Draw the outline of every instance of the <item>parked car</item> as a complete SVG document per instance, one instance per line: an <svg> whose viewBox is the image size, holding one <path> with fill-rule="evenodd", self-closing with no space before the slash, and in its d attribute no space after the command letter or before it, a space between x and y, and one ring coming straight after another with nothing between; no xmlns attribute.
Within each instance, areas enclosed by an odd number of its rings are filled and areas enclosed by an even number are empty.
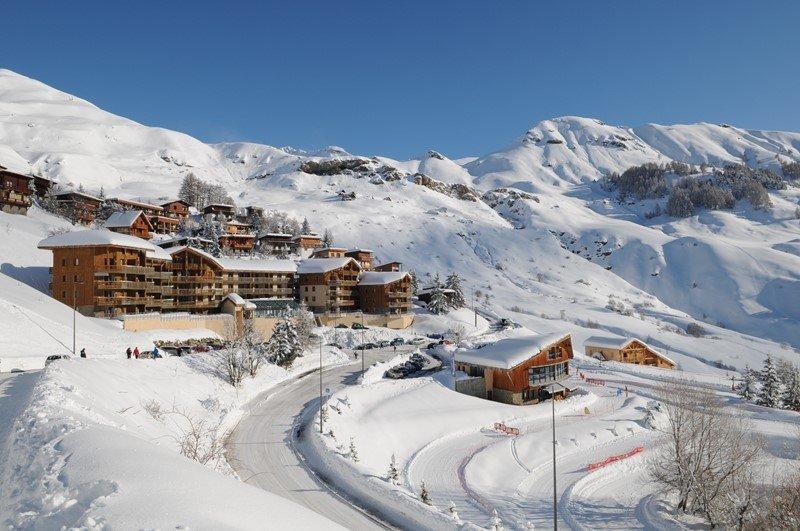
<svg viewBox="0 0 800 531"><path fill-rule="evenodd" d="M403 338L399 337L392 339L389 346L397 346L405 344L405 340Z"/></svg>
<svg viewBox="0 0 800 531"><path fill-rule="evenodd" d="M376 348L376 345L373 343L364 343L366 344L359 345L353 350L364 350Z"/></svg>
<svg viewBox="0 0 800 531"><path fill-rule="evenodd" d="M354 322L356 323L353 323L351 328L354 329L368 329L368 327L367 327L362 324L358 322Z"/></svg>
<svg viewBox="0 0 800 531"><path fill-rule="evenodd" d="M384 375L386 378L395 379L401 379L405 377L405 372L399 367L395 367L386 371Z"/></svg>
<svg viewBox="0 0 800 531"><path fill-rule="evenodd" d="M417 345L425 343L428 339L424 337L419 337L411 339L407 343L412 344Z"/></svg>
<svg viewBox="0 0 800 531"><path fill-rule="evenodd" d="M345 329L350 328L345 324L342 323L335 326L337 327L334 328Z"/></svg>
<svg viewBox="0 0 800 531"><path fill-rule="evenodd" d="M443 339L443 334L437 333L430 333L426 335L428 336L427 337L431 339Z"/></svg>
<svg viewBox="0 0 800 531"><path fill-rule="evenodd" d="M390 341L388 340L383 340L376 342L376 346L380 348L384 348L390 346Z"/></svg>
<svg viewBox="0 0 800 531"><path fill-rule="evenodd" d="M65 360L70 359L70 356L66 355L51 355L46 358L45 362L45 366L47 366L56 361L61 360Z"/></svg>
<svg viewBox="0 0 800 531"><path fill-rule="evenodd" d="M333 347L340 349L344 348L339 344L334 342L326 344L326 346Z"/></svg>

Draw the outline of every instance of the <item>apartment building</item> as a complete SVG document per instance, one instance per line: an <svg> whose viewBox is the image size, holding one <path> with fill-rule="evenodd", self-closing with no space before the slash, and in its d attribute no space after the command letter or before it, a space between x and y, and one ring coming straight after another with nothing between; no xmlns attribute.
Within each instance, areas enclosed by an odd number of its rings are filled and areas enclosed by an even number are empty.
<svg viewBox="0 0 800 531"><path fill-rule="evenodd" d="M357 286L361 269L357 262L353 258L342 257L338 258L312 258L302 261L298 267L298 293L301 301L305 302L308 308L316 312L338 312L354 311L357 307Z"/></svg>
<svg viewBox="0 0 800 531"><path fill-rule="evenodd" d="M32 185L33 177L11 171L0 165L0 210L8 213L25 215L32 202L32 196L34 192Z"/></svg>
<svg viewBox="0 0 800 531"><path fill-rule="evenodd" d="M92 223L103 200L97 197L79 191L71 190L55 194L55 199L59 206L73 222L80 223L87 225Z"/></svg>
<svg viewBox="0 0 800 531"><path fill-rule="evenodd" d="M134 236L147 240L150 238L153 227L148 217L141 210L130 210L126 211L121 211L112 213L103 225L105 228L118 233Z"/></svg>
<svg viewBox="0 0 800 531"><path fill-rule="evenodd" d="M406 272L386 272L366 271L361 274L358 284L358 300L360 309L366 313L383 314L401 314L410 311L412 303L412 280L410 274Z"/></svg>

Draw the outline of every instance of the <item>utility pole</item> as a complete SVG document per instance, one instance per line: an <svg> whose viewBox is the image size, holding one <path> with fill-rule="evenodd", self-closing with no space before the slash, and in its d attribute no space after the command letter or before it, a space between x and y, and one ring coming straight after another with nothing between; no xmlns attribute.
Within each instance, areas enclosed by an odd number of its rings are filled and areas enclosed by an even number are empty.
<svg viewBox="0 0 800 531"><path fill-rule="evenodd" d="M320 433L323 434L323 360L322 348L323 340L320 336L319 343L319 387L320 391L319 398L319 407L320 423L319 421L320 429Z"/></svg>
<svg viewBox="0 0 800 531"><path fill-rule="evenodd" d="M362 327L361 331L362 339L362 354L361 358L362 364L362 379L365 372L365 363L364 359L365 353L364 332L365 328L364 323L364 314L362 309L361 316L361 321Z"/></svg>
<svg viewBox="0 0 800 531"><path fill-rule="evenodd" d="M553 457L553 527L554 531L558 530L557 494L557 479L556 456L556 440L555 417L555 395L554 391L556 384L566 390L566 387L557 382L554 382L548 386L551 390L552 427Z"/></svg>
<svg viewBox="0 0 800 531"><path fill-rule="evenodd" d="M73 340L72 353L74 358L76 351L76 307L77 287L73 284Z"/></svg>
<svg viewBox="0 0 800 531"><path fill-rule="evenodd" d="M473 287L472 292L472 304L474 316L474 327L477 328L477 320L476 299L475 290Z"/></svg>

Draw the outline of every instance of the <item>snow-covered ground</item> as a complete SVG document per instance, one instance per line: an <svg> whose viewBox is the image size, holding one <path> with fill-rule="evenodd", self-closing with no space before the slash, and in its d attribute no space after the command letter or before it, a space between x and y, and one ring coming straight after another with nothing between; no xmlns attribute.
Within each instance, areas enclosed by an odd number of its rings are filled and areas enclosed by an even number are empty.
<svg viewBox="0 0 800 531"><path fill-rule="evenodd" d="M218 528L263 529L265 525L280 527L329 527L334 524L300 506L246 484L234 477L223 455L216 455L203 465L181 455L181 443L187 434L215 432L221 447L225 435L249 409L249 403L262 392L319 364L317 355L300 358L290 372L269 364L253 379L247 378L240 389L235 389L223 380L209 354L153 360L81 359L56 362L45 369L40 380L31 392L32 399L17 418L1 418L10 428L7 440L1 440L3 460L0 469L0 522L13 528L103 528L107 526L126 528ZM337 349L324 350L325 364L340 363L347 358ZM211 439L202 435L203 448L208 448Z"/></svg>

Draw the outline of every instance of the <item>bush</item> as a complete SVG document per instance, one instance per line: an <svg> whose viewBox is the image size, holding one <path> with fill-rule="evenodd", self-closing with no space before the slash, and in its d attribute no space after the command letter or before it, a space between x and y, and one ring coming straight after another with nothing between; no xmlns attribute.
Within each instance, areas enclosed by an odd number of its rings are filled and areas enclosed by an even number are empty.
<svg viewBox="0 0 800 531"><path fill-rule="evenodd" d="M782 164L782 171L784 178L792 180L800 180L800 162L796 162L786 163Z"/></svg>
<svg viewBox="0 0 800 531"><path fill-rule="evenodd" d="M706 335L706 330L700 325L696 323L689 323L686 328L686 333L695 337L702 337Z"/></svg>
<svg viewBox="0 0 800 531"><path fill-rule="evenodd" d="M732 193L728 190L708 180L704 180L696 178L683 178L675 187L684 189L689 195L694 206L713 210L728 209L732 209L736 203Z"/></svg>
<svg viewBox="0 0 800 531"><path fill-rule="evenodd" d="M754 169L742 164L736 164L734 165L728 165L716 173L716 182L720 185L734 186L739 182L749 179L754 179L767 189L777 190L787 188L786 182L782 178L772 171L766 168L758 168Z"/></svg>
<svg viewBox="0 0 800 531"><path fill-rule="evenodd" d="M635 166L627 169L621 175L613 174L610 177L611 182L615 185L619 192L620 198L624 199L630 195L634 196L638 200L663 197L667 191L667 184L664 176L667 170L654 163L647 163L640 166Z"/></svg>
<svg viewBox="0 0 800 531"><path fill-rule="evenodd" d="M737 199L743 199L748 201L754 208L762 210L768 210L772 208L772 203L766 190L760 182L753 178L749 178L733 184L733 196Z"/></svg>

